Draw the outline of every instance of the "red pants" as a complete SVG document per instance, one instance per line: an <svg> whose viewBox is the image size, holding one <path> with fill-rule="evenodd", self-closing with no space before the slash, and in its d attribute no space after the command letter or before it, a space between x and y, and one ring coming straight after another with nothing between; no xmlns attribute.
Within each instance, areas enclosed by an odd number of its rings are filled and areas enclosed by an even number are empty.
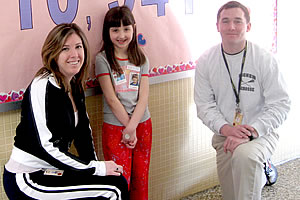
<svg viewBox="0 0 300 200"><path fill-rule="evenodd" d="M138 139L137 143L134 149L130 149L125 146L121 141L122 135L122 131L126 127L122 126L117 126L105 123L103 123L102 134L102 140L103 152L105 160L113 160L118 164L123 166L123 176L127 179L130 190L130 200L148 200L148 183L149 169L151 149L152 139L152 124L151 119L146 121L139 124L136 130L137 139Z"/></svg>

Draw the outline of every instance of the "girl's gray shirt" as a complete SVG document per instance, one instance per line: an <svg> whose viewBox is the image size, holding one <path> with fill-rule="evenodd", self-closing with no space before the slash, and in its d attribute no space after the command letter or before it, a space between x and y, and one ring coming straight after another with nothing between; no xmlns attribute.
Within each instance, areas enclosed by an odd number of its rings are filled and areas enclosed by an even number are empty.
<svg viewBox="0 0 300 200"><path fill-rule="evenodd" d="M136 66L127 60L119 59L117 60L123 70L123 74L121 76L117 76L117 74L111 70L111 68L106 58L105 52L101 52L97 54L95 62L95 71L96 77L107 75L110 75L115 92L117 97L120 101L124 107L130 117L132 115L137 104L139 96L139 89L140 81L142 76L149 76L149 62L147 58L145 64L140 66ZM108 105L103 94L103 102L104 122L110 124L120 126L124 126L115 116ZM140 122L144 122L150 118L150 113L147 105L144 115Z"/></svg>

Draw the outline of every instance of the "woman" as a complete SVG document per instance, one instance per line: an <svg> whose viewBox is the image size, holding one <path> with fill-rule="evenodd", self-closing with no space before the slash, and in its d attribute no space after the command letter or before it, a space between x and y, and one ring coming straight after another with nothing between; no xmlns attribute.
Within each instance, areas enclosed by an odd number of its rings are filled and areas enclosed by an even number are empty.
<svg viewBox="0 0 300 200"><path fill-rule="evenodd" d="M42 51L43 66L38 72L24 94L22 104L21 121L16 130L15 142L10 159L5 166L3 178L5 191L9 199L66 199L89 198L101 199L105 198L114 199L128 199L127 184L125 178L121 175L123 168L112 161L98 161L94 149L90 125L86 110L83 86L90 61L90 56L88 42L82 30L75 24L61 24L52 29L45 40ZM72 154L68 151L73 140L78 156Z"/></svg>

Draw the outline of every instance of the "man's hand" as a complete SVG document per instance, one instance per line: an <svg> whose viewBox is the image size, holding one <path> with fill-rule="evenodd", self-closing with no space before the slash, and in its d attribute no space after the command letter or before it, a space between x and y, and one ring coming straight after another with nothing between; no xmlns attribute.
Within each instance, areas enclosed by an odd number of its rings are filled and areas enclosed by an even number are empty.
<svg viewBox="0 0 300 200"><path fill-rule="evenodd" d="M249 141L249 140L248 136L247 138L240 138L233 136L227 136L227 137L224 143L224 151L226 154L229 150L232 154L236 148L237 147L241 144L245 143Z"/></svg>
<svg viewBox="0 0 300 200"><path fill-rule="evenodd" d="M256 139L258 137L258 133L257 132L252 126L246 125L247 124L241 125L233 126L226 124L220 129L220 133L224 136L226 136L226 139L224 143L224 152L230 151L232 153L234 152L235 148L241 144L245 143L249 141L249 136L253 135Z"/></svg>
<svg viewBox="0 0 300 200"><path fill-rule="evenodd" d="M228 137L229 136L233 136L237 138L243 139L247 139L249 135L250 136L251 136L251 132L255 132L257 134L255 130L252 126L246 125L247 124L242 125L232 126L227 124L223 126L222 126L220 130L220 133L224 136Z"/></svg>

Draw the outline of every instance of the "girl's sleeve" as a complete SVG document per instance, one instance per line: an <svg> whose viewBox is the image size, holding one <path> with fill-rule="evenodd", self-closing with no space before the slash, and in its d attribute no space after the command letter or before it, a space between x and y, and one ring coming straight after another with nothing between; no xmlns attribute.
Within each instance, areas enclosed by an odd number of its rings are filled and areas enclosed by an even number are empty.
<svg viewBox="0 0 300 200"><path fill-rule="evenodd" d="M146 56L146 61L144 65L142 66L141 73L142 76L149 76L149 61L147 57Z"/></svg>
<svg viewBox="0 0 300 200"><path fill-rule="evenodd" d="M106 75L110 75L109 66L109 64L104 55L104 53L100 53L96 56L95 63L95 74L97 79L100 76Z"/></svg>

